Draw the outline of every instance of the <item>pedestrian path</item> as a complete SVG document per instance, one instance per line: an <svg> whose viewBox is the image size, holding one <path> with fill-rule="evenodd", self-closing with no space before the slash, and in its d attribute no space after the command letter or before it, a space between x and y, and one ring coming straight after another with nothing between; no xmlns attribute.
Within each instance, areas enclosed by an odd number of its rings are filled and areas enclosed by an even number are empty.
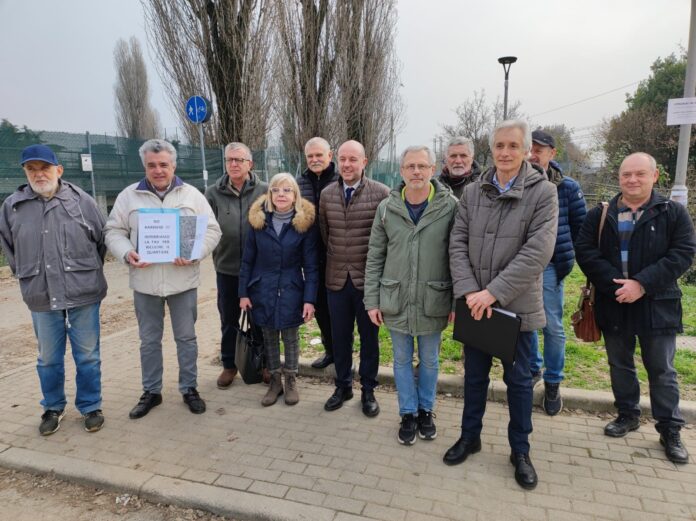
<svg viewBox="0 0 696 521"><path fill-rule="evenodd" d="M649 422L623 439L606 438L601 431L607 420L588 414L564 414L551 418L535 411L531 456L541 479L536 491L523 491L514 481L507 440L507 410L503 404L489 403L484 423L483 450L461 465L450 468L441 462L442 454L458 438L462 399L439 396L437 406L438 439L405 447L395 441L398 422L396 395L387 389L376 392L383 412L372 420L361 415L358 396L336 412L325 412L322 405L334 389L317 379L300 378L300 403L292 408L281 402L266 409L259 404L266 388L262 385L246 386L238 379L228 391L214 387L219 368L211 362L217 350L218 324L214 300L200 305L198 329L200 346L199 390L209 406L205 415L190 414L177 391L176 359L170 332L165 333L165 374L164 403L139 421L128 420L128 412L141 394L137 327L123 323L123 330L102 340L105 429L92 435L83 431L81 419L71 404L60 430L46 439L38 436L40 394L33 364L0 375L0 394L6 398L0 404L0 466L38 472L55 472L58 477L139 494L157 502L170 502L249 520L310 520L347 521L361 519L406 521L427 520L693 520L696 516L696 462L678 467L666 460L653 427ZM696 430L684 430L682 435L692 455L696 454ZM74 397L74 379L69 375L67 387L70 402ZM74 374L71 363L66 374Z"/></svg>

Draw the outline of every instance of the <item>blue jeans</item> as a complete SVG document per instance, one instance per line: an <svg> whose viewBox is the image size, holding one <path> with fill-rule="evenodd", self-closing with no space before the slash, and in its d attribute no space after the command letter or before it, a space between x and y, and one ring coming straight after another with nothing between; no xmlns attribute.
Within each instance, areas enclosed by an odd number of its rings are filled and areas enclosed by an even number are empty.
<svg viewBox="0 0 696 521"><path fill-rule="evenodd" d="M533 332L520 332L516 346L515 360L513 364L502 362L504 373L503 378L507 388L507 399L510 419L508 425L508 439L513 452L529 454L528 436L532 431L532 407L533 391L531 374L529 370ZM491 356L471 346L465 346L464 371L464 407L462 421L462 438L475 439L479 437L482 429L482 420L485 412L489 381L489 374L492 363Z"/></svg>
<svg viewBox="0 0 696 521"><path fill-rule="evenodd" d="M38 344L37 370L40 382L43 398L40 403L45 410L63 411L67 403L64 390L65 372L64 360L66 348L66 339L70 339L71 349L76 368L76 393L75 404L80 413L84 415L101 408L100 330L99 314L100 302L71 309L42 312L31 312L33 325Z"/></svg>
<svg viewBox="0 0 696 521"><path fill-rule="evenodd" d="M409 414L416 414L418 410L432 411L434 406L439 368L439 350L441 339L441 333L434 333L414 336L396 331L390 330L392 341L394 364L394 376L398 397L400 415ZM418 342L418 355L420 363L418 370L418 383L414 377L412 364L415 338Z"/></svg>
<svg viewBox="0 0 696 521"><path fill-rule="evenodd" d="M564 286L563 280L558 283L554 264L548 264L543 273L543 301L547 325L543 328L544 340L543 360L539 351L538 334L535 330L532 348L532 358L530 362L530 369L533 374L541 372L542 363L545 369L543 374L544 382L558 384L564 379L565 348L566 339L563 322Z"/></svg>

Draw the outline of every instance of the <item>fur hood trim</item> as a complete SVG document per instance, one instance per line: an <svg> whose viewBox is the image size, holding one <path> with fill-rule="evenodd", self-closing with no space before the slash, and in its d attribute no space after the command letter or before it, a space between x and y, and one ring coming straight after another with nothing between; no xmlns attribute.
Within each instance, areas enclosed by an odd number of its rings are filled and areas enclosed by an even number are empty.
<svg viewBox="0 0 696 521"><path fill-rule="evenodd" d="M316 211L314 205L301 197L297 206L296 204L295 214L291 222L292 225L298 233L306 233L314 223ZM250 208L249 213L249 222L253 229L258 230L262 230L266 225L267 218L269 214L265 211L264 205L268 194L264 194L255 201Z"/></svg>

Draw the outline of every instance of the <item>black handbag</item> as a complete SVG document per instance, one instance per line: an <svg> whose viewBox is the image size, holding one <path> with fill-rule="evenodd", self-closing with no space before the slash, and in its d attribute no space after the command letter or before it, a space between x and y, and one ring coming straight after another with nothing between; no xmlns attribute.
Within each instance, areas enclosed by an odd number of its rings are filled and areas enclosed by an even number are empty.
<svg viewBox="0 0 696 521"><path fill-rule="evenodd" d="M235 358L235 364L245 384L256 384L262 382L263 348L263 339L258 337L258 329L252 326L251 315L247 310L242 310L239 322L239 327L237 331Z"/></svg>

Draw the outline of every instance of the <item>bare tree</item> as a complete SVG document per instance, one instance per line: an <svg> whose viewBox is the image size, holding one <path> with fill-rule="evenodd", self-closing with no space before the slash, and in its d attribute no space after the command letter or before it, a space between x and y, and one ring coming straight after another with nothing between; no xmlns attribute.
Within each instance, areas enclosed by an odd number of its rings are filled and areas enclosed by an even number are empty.
<svg viewBox="0 0 696 521"><path fill-rule="evenodd" d="M337 117L342 138L357 140L364 144L368 158L375 159L389 139L391 129L402 126L404 106L399 93L400 79L400 65L395 54L394 39L397 16L395 1L344 0L338 2L336 11L337 25L336 35L338 54L337 82L339 90L339 113Z"/></svg>
<svg viewBox="0 0 696 521"><path fill-rule="evenodd" d="M116 44L114 51L114 61L117 77L114 87L116 119L117 126L120 134L128 138L145 139L159 137L160 131L159 119L155 110L151 107L147 72L140 44L134 36L127 42L120 38Z"/></svg>
<svg viewBox="0 0 696 521"><path fill-rule="evenodd" d="M322 136L330 142L335 142L338 136L331 108L336 96L335 74L336 70L336 0L300 0L293 2L277 0L277 31L278 41L275 66L278 89L276 112L281 125L281 140L288 150L301 150L308 139L315 136Z"/></svg>
<svg viewBox="0 0 696 521"><path fill-rule="evenodd" d="M205 139L208 144L242 140L253 148L264 148L270 123L272 91L270 60L273 12L271 0L142 0L145 12L150 42L159 60L159 70L172 105L176 108L190 141L197 141L197 130L186 118L183 109L185 100L191 95L202 94L214 102L213 116L206 128Z"/></svg>
<svg viewBox="0 0 696 521"><path fill-rule="evenodd" d="M457 117L455 124L451 125L441 125L444 132L445 137L464 136L474 141L476 160L482 165L486 164L491 156L488 141L490 133L497 124L502 122L503 112L503 105L499 97L492 104L487 100L485 90L474 91L473 98L468 99L454 110ZM522 116L520 110L520 101L515 101L508 105L508 119L518 119Z"/></svg>

